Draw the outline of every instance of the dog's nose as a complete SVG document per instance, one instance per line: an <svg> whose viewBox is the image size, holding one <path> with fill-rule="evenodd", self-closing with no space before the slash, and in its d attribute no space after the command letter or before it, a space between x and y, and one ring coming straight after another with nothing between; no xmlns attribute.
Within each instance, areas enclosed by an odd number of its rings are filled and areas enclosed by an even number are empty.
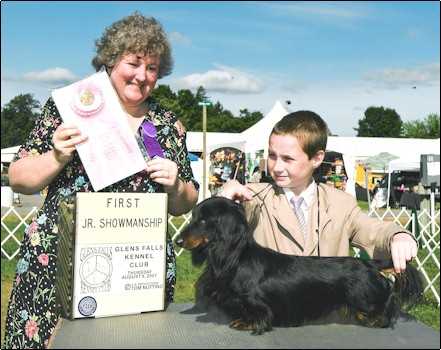
<svg viewBox="0 0 441 350"><path fill-rule="evenodd" d="M182 248L183 243L183 239L180 237L178 237L175 241L175 242L178 246Z"/></svg>

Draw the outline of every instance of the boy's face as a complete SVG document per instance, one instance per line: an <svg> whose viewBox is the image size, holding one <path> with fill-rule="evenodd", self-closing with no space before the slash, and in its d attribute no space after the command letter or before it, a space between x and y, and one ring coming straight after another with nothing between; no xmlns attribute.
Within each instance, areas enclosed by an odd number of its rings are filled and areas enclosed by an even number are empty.
<svg viewBox="0 0 441 350"><path fill-rule="evenodd" d="M320 151L313 157L309 159L307 154L303 150L296 137L289 135L280 135L272 134L269 139L268 168L270 174L278 187L288 188L292 189L294 193L299 194L310 184L314 170L319 167L324 157L324 151Z"/></svg>

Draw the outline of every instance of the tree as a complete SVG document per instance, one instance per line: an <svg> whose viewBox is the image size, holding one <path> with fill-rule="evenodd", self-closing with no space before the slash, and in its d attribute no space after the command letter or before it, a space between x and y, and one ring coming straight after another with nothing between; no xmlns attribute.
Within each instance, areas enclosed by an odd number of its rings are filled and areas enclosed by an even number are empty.
<svg viewBox="0 0 441 350"><path fill-rule="evenodd" d="M177 94L173 92L168 85L159 85L152 93L152 97L164 108L172 111L185 126L188 131L202 131L202 107L198 104L209 99L205 89L200 86L194 94L188 89L177 90ZM240 132L248 128L264 117L259 111L250 112L246 109L240 110L239 116L235 117L229 110L224 109L221 103L217 101L207 108L207 131L214 132Z"/></svg>
<svg viewBox="0 0 441 350"><path fill-rule="evenodd" d="M423 120L416 120L403 123L402 130L402 136L406 138L440 138L440 116L436 114L430 114Z"/></svg>
<svg viewBox="0 0 441 350"><path fill-rule="evenodd" d="M395 110L387 108L381 107L373 107L373 106L366 109L364 118L358 121L359 127L353 129L358 132L357 136L368 137L400 137L401 133L402 122L401 118Z"/></svg>
<svg viewBox="0 0 441 350"><path fill-rule="evenodd" d="M34 99L32 94L21 94L15 97L2 108L1 113L1 147L4 148L23 144L27 139L34 126L36 120L39 116L40 103Z"/></svg>

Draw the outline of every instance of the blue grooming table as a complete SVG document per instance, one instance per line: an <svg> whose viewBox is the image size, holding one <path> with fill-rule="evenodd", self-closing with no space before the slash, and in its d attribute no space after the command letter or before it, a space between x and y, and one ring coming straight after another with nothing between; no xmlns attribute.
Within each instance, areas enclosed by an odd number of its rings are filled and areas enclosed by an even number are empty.
<svg viewBox="0 0 441 350"><path fill-rule="evenodd" d="M206 313L196 309L193 304L170 304L166 311L114 317L79 319L72 321L61 319L50 342L50 348L240 348L362 348L367 349L410 348L415 349L440 348L439 332L417 321L400 319L393 329L382 329L340 324L314 325L288 328L278 327L262 335L252 335L247 331L237 331L228 327L228 320L215 312Z"/></svg>

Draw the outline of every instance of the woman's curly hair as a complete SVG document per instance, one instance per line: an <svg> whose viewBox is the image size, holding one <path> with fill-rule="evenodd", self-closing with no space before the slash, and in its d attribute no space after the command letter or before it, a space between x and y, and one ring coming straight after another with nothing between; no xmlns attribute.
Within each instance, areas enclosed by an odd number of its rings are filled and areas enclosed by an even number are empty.
<svg viewBox="0 0 441 350"><path fill-rule="evenodd" d="M142 53L146 55L158 56L160 60L159 75L159 79L171 73L173 66L173 60L171 54L171 48L166 35L160 23L152 17L145 17L136 11L131 15L125 17L106 28L101 38L95 41L97 55L92 59L92 64L98 72L102 67L107 68L112 68L124 54L131 53Z"/></svg>

